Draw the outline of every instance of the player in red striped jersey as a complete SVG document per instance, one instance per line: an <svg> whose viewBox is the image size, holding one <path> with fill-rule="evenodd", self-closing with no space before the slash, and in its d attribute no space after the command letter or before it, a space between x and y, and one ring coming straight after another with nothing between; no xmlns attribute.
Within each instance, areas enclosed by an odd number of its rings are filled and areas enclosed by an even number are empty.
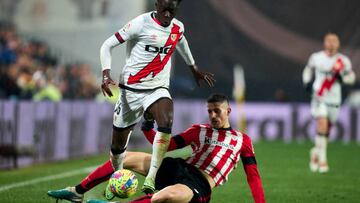
<svg viewBox="0 0 360 203"><path fill-rule="evenodd" d="M236 131L231 128L229 121L229 116L231 109L226 96L219 94L214 94L208 98L208 113L210 124L194 125L185 131L171 138L168 150L175 150L190 145L194 151L190 157L185 160L180 158L165 158L159 169L155 182L158 192L153 195L148 195L133 201L138 203L145 202L210 202L211 190L215 187L224 184L228 179L228 175L234 170L241 158L254 201L257 203L265 202L264 194L259 173L257 169L256 161L252 144L250 137L245 134ZM76 186L77 190L85 192L100 183L108 179L114 171L111 165L110 160L93 172L78 185ZM150 154L139 152L128 152L123 167L140 173L146 175L149 169L151 156ZM142 130L149 142L153 143L156 132L153 129L153 120L143 122ZM104 202L99 200L90 200L90 202ZM77 195L74 188L73 195Z"/></svg>
<svg viewBox="0 0 360 203"><path fill-rule="evenodd" d="M340 42L339 37L333 33L327 33L324 38L324 50L312 54L303 72L303 81L308 90L313 90L311 105L311 114L316 119L317 133L315 140L315 146L310 151L310 171L323 173L328 172L329 169L327 161L327 144L328 138L332 124L336 121L341 103L341 84L354 84L355 80L355 75L352 69L351 63L348 57L340 53L339 54ZM312 78L315 76L314 82L312 84Z"/></svg>

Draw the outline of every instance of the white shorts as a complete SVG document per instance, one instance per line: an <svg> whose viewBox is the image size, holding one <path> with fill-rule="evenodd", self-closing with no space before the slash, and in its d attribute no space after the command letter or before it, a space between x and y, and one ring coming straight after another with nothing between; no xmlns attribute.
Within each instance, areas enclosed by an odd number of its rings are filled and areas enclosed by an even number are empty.
<svg viewBox="0 0 360 203"><path fill-rule="evenodd" d="M339 113L339 105L329 104L319 101L315 99L312 99L311 104L311 113L314 118L324 117L329 119L330 122L333 123L336 121Z"/></svg>
<svg viewBox="0 0 360 203"><path fill-rule="evenodd" d="M167 98L171 99L171 96L167 88L159 88L152 91L140 92L136 92L124 89L121 89L121 93L115 106L113 120L113 126L120 128L125 128L135 124L140 121L145 110L151 105L158 100L162 98Z"/></svg>

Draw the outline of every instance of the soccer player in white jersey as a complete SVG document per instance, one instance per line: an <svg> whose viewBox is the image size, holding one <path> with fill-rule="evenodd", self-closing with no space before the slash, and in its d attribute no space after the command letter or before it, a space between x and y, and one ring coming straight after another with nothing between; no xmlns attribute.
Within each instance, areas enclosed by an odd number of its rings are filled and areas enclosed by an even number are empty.
<svg viewBox="0 0 360 203"><path fill-rule="evenodd" d="M194 125L185 131L171 138L168 151L182 148L186 146L191 146L193 151L191 155L186 159L166 157L161 165L155 180L157 192L153 195L147 195L139 198L133 201L134 203L163 202L193 202L202 203L209 202L211 198L211 190L216 187L225 184L228 179L229 174L237 167L238 162L242 161L254 202L259 203L265 202L265 199L260 176L257 167L254 151L250 137L231 128L229 121L229 117L231 110L227 97L221 94L213 94L208 99L207 106L210 124L198 124ZM85 192L108 179L114 171L110 161L108 161L90 174L75 187ZM139 152L128 152L124 164L124 168L132 170L144 175L146 175L150 167L151 154ZM153 129L154 123L151 119L145 121L142 126L142 130L149 142L153 143L156 133ZM75 192L65 193L63 189L51 193L53 198L68 199L78 196ZM87 203L102 203L105 201L99 200L91 200ZM240 202L234 198L234 202Z"/></svg>
<svg viewBox="0 0 360 203"><path fill-rule="evenodd" d="M146 193L151 193L154 189L154 181L156 173L162 161L170 140L173 115L173 103L168 89L170 77L171 63L171 57L176 48L190 68L197 83L203 80L210 86L214 84L213 74L199 71L192 56L186 39L184 35L184 26L180 21L174 18L181 0L157 0L155 4L156 11L143 14L132 20L103 43L100 53L103 77L102 88L104 95L113 96L109 86L116 83L110 78L111 60L111 49L127 41L127 50L126 63L123 68L119 83L121 90L121 94L115 107L113 122L113 130L110 157L114 169L121 169L128 141L134 125L140 121L144 111L148 111L154 118L158 126L152 153L152 160L150 169L142 189Z"/></svg>
<svg viewBox="0 0 360 203"><path fill-rule="evenodd" d="M355 84L355 75L352 69L351 63L348 57L340 53L339 54L340 42L339 37L333 33L327 33L324 38L324 50L312 54L303 72L303 82L307 89L312 91L311 111L312 115L316 120L316 124L317 134L315 138L315 146L310 151L310 171L323 173L328 172L329 168L327 161L327 146L328 138L332 124L336 121L341 103L341 84Z"/></svg>

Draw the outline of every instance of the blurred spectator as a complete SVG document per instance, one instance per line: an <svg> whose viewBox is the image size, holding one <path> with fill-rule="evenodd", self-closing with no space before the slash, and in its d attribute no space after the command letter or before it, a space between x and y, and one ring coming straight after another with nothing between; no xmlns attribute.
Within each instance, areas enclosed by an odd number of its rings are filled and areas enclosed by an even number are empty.
<svg viewBox="0 0 360 203"><path fill-rule="evenodd" d="M96 79L89 65L85 63L77 63L65 65L58 65L58 59L52 55L49 46L44 42L36 40L31 40L27 41L18 36L15 28L12 24L0 22L0 98L15 99L33 99L37 101L44 100L58 101L62 98L69 99L94 99L99 91L96 83Z"/></svg>
<svg viewBox="0 0 360 203"><path fill-rule="evenodd" d="M35 86L38 91L34 94L33 99L35 101L41 101L45 100L57 102L61 100L62 96L60 91L55 85L51 83L51 80L44 75L41 71L38 71L34 73L33 78L34 83L35 81Z"/></svg>

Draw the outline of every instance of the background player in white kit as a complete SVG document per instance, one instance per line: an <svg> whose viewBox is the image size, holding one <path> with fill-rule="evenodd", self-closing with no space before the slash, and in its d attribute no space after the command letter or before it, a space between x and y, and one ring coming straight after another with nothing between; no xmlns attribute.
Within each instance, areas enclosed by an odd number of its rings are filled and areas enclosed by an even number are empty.
<svg viewBox="0 0 360 203"><path fill-rule="evenodd" d="M149 112L154 118L158 126L157 132L153 146L151 166L143 187L144 193L152 193L154 190L154 181L156 173L162 161L169 144L173 115L173 104L168 90L170 77L171 63L171 57L176 47L190 68L196 81L199 85L200 80L205 80L209 86L213 86L214 80L212 74L199 71L194 61L184 34L184 26L180 21L174 18L181 0L157 0L155 4L156 11L143 14L132 20L126 25L103 43L100 53L103 75L102 90L104 95L113 96L108 85L116 83L110 78L111 60L111 49L116 46L127 41L127 51L126 64L122 71L119 84L121 90L121 94L115 107L113 122L113 130L110 157L114 170L121 169L128 141L131 133L135 124L140 121L144 111Z"/></svg>
<svg viewBox="0 0 360 203"><path fill-rule="evenodd" d="M307 89L312 91L311 111L312 115L316 120L317 132L315 139L315 145L310 152L310 169L314 172L318 171L321 173L328 172L329 169L327 161L327 146L328 138L332 124L336 121L341 103L341 84L354 84L355 80L355 75L352 70L351 63L348 57L338 52L340 45L339 37L333 33L327 33L324 38L324 50L312 54L303 72L303 82ZM314 81L312 84L312 81L315 75Z"/></svg>

